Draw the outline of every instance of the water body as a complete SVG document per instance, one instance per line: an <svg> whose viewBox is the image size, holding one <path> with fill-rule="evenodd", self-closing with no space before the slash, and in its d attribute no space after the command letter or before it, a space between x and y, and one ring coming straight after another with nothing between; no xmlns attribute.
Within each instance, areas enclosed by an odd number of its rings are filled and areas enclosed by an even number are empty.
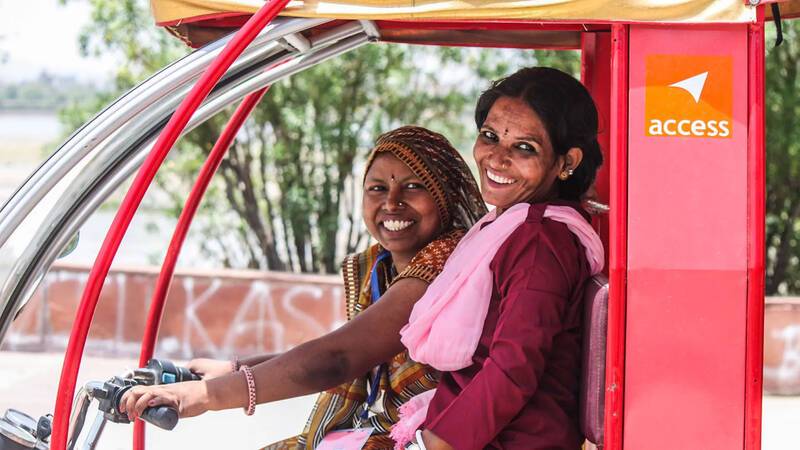
<svg viewBox="0 0 800 450"><path fill-rule="evenodd" d="M4 203L18 187L60 143L61 136L66 135L55 112L34 112L0 111L0 204ZM135 216L115 260L115 264L130 265L150 265L161 261L175 225L175 219L154 213L143 211ZM115 214L115 210L103 209L94 213L81 228L79 246L65 260L73 263L92 264ZM190 234L183 250L179 264L183 267L197 267L208 263L207 259L200 256L199 241ZM15 236L0 251L0 266L7 266L23 251L28 240ZM23 235L30 235L36 230L24 230Z"/></svg>
<svg viewBox="0 0 800 450"><path fill-rule="evenodd" d="M59 135L61 131L61 125L55 112L45 111L0 111L0 136L2 139L0 146L5 147L8 141L29 141L33 143L46 143L55 140Z"/></svg>

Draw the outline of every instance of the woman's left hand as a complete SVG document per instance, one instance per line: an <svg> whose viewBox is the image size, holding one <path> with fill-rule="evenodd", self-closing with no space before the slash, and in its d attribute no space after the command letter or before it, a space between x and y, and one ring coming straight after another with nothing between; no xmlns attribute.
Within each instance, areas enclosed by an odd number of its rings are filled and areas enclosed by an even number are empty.
<svg viewBox="0 0 800 450"><path fill-rule="evenodd" d="M192 417L202 414L209 410L210 403L206 381L200 380L163 385L151 386L136 386L127 391L121 399L119 408L121 413L126 413L131 421L139 417L146 408L163 405L170 406L177 410L180 418Z"/></svg>

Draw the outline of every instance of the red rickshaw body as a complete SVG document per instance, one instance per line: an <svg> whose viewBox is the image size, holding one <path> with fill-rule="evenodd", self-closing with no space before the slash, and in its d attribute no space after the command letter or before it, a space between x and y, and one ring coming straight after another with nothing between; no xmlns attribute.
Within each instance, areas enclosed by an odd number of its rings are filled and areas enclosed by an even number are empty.
<svg viewBox="0 0 800 450"><path fill-rule="evenodd" d="M605 390L605 449L760 449L764 280L765 153L764 142L764 5L746 5L735 0L639 4L623 2L614 8L600 1L574 2L572 9L524 2L518 7L482 2L385 2L292 2L284 14L306 17L327 17L338 21L373 20L377 40L421 44L582 50L582 79L596 100L601 118L601 144L606 159L596 184L599 199L611 209L595 223L606 245L610 285ZM244 25L227 55L231 60L287 1L261 3L153 1L156 20L194 45ZM55 442L65 427L85 333L93 311L92 294L85 294L67 354L56 413ZM193 111L227 66L219 65L216 78L210 75L199 82L181 110L185 120L173 117L153 152L163 152L145 164L153 174ZM159 305L163 297L155 299L141 358L149 358L160 318ZM122 207L110 234L122 235L138 203L133 196ZM119 242L112 239L101 250L95 278L101 281ZM145 189L151 179L143 170L131 190ZM136 447L144 447L140 434Z"/></svg>

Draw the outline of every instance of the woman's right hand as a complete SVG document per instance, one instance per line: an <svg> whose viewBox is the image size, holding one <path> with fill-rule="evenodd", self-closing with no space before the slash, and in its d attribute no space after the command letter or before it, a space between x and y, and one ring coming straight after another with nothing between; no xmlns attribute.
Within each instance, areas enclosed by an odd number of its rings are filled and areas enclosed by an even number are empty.
<svg viewBox="0 0 800 450"><path fill-rule="evenodd" d="M124 393L119 404L119 412L126 414L131 421L140 418L146 408L163 405L177 409L180 418L191 417L202 414L209 410L211 405L206 381L201 380L151 386L135 386Z"/></svg>
<svg viewBox="0 0 800 450"><path fill-rule="evenodd" d="M189 370L201 376L202 379L206 380L216 378L232 372L232 368L231 361L223 360L217 360L205 358L198 358L188 362L186 366Z"/></svg>

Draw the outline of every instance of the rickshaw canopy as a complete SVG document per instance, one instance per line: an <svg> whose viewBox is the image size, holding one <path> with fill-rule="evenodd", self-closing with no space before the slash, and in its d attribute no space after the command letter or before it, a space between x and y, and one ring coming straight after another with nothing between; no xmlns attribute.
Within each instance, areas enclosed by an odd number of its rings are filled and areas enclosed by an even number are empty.
<svg viewBox="0 0 800 450"><path fill-rule="evenodd" d="M639 22L644 23L746 23L756 21L756 8L741 0L527 0L520 1L417 0L304 0L291 2L281 15L297 17L316 18L386 20L469 20L476 21L515 20L578 23ZM154 17L159 25L175 25L185 23L210 21L252 15L263 5L263 0L151 0ZM794 9L791 1L787 3L788 9Z"/></svg>

